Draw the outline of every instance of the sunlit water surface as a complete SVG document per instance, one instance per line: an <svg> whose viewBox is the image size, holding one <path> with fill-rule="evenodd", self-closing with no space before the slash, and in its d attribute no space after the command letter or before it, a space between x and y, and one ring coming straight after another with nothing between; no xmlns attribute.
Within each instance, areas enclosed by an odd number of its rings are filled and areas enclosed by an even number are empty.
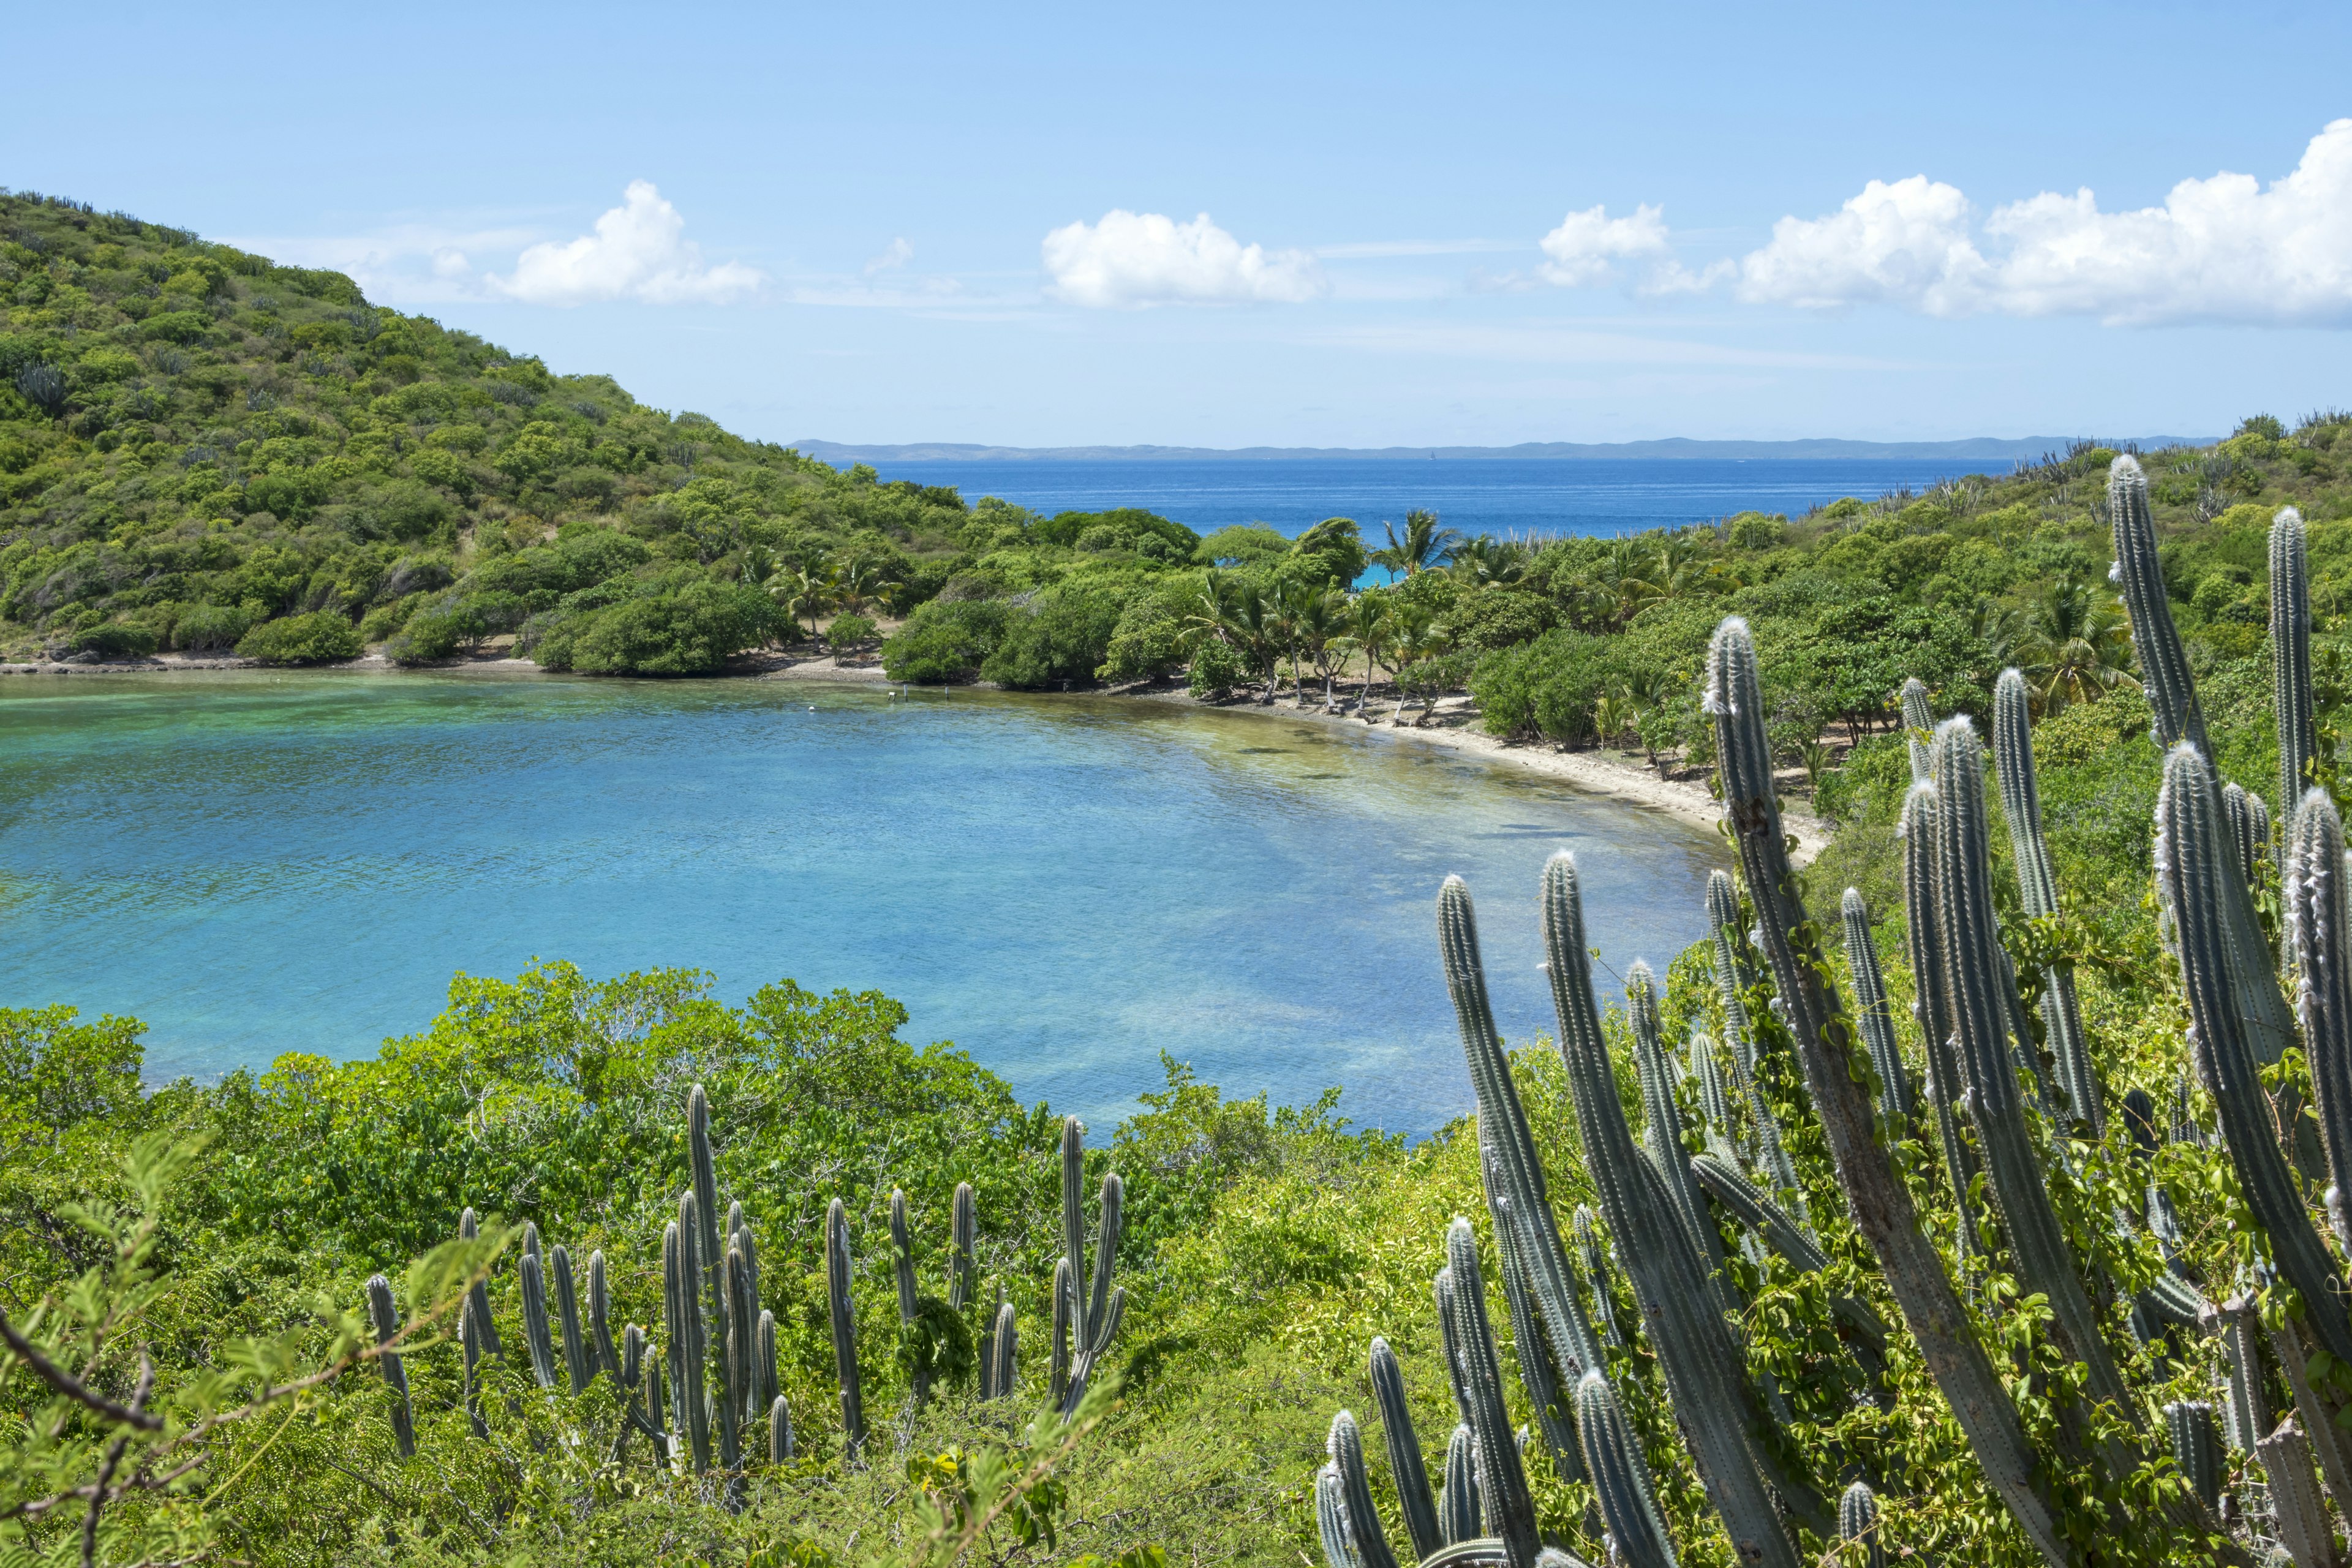
<svg viewBox="0 0 2352 1568"><path fill-rule="evenodd" d="M549 677L232 673L0 681L0 1005L68 1004L147 1021L149 1077L211 1077L298 1048L348 1058L431 1019L455 972L512 975L535 956L568 959L598 976L663 964L707 968L728 1002L782 976L814 988L879 989L908 1005L910 1038L955 1040L1029 1099L1081 1113L1102 1131L1161 1078L1163 1050L1231 1091L1300 1102L1336 1083L1357 1121L1420 1133L1465 1109L1470 1095L1433 947L1433 899L1445 874L1461 872L1480 898L1489 980L1507 1034L1549 1028L1534 916L1541 860L1561 846L1578 852L1605 984L1637 955L1661 963L1700 933L1712 839L1672 821L1396 738L1276 718L1105 699L921 693L784 681L600 682Z"/></svg>

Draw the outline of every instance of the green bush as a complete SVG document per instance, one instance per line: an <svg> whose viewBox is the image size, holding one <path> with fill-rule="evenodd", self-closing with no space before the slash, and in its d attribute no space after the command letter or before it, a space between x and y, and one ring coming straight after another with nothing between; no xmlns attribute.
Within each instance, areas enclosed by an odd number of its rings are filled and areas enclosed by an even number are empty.
<svg viewBox="0 0 2352 1568"><path fill-rule="evenodd" d="M237 655L271 664L299 665L335 662L356 658L363 649L359 630L348 618L335 612L322 611L265 622L245 635L236 646Z"/></svg>
<svg viewBox="0 0 2352 1568"><path fill-rule="evenodd" d="M1734 515L1725 525L1724 540L1731 549L1741 551L1762 551L1778 547L1785 542L1788 521L1784 515L1748 510Z"/></svg>
<svg viewBox="0 0 2352 1568"><path fill-rule="evenodd" d="M106 658L145 658L155 654L158 645L157 636L147 627L119 622L110 622L79 631L73 640L77 652L95 652Z"/></svg>
<svg viewBox="0 0 2352 1568"><path fill-rule="evenodd" d="M983 599L945 603L936 600L919 606L897 633L883 644L881 654L885 671L892 679L925 683L947 683L968 679L977 673L1008 635L1016 611L1003 600Z"/></svg>
<svg viewBox="0 0 2352 1568"><path fill-rule="evenodd" d="M1219 637L1203 637L1192 655L1187 689L1197 699L1223 698L1249 679L1250 671L1241 652Z"/></svg>
<svg viewBox="0 0 2352 1568"><path fill-rule="evenodd" d="M376 605L368 611L360 623L360 632L363 643L372 644L383 642L403 628L424 603L427 595L420 593L404 595L389 603Z"/></svg>
<svg viewBox="0 0 2352 1568"><path fill-rule="evenodd" d="M1489 733L1524 738L1544 737L1562 745L1577 744L1591 736L1593 702L1624 677L1617 639L1564 629L1549 632L1533 642L1492 652L1479 659L1468 680Z"/></svg>
<svg viewBox="0 0 2352 1568"><path fill-rule="evenodd" d="M539 640L531 655L544 667L597 674L681 676L719 673L733 655L768 641L784 623L781 610L765 594L749 585L697 579L656 587L610 606L565 617Z"/></svg>
<svg viewBox="0 0 2352 1568"><path fill-rule="evenodd" d="M865 615L845 614L835 617L827 629L827 644L836 655L848 651L873 641L878 629L875 622Z"/></svg>
<svg viewBox="0 0 2352 1568"><path fill-rule="evenodd" d="M1013 621L1001 643L982 666L982 677L1012 689L1035 689L1073 682L1091 681L1105 658L1122 609L1118 596L1103 589L1066 586L1046 591L1031 613Z"/></svg>
<svg viewBox="0 0 2352 1568"><path fill-rule="evenodd" d="M185 607L173 623L172 640L174 648L189 651L212 651L234 647L254 625L254 616L237 605L196 605Z"/></svg>
<svg viewBox="0 0 2352 1568"><path fill-rule="evenodd" d="M1115 683L1160 679L1184 667L1198 635L1189 621L1189 605L1198 599L1197 590L1186 580L1178 593L1160 592L1139 595L1123 609L1106 649L1104 660L1095 672L1097 679Z"/></svg>

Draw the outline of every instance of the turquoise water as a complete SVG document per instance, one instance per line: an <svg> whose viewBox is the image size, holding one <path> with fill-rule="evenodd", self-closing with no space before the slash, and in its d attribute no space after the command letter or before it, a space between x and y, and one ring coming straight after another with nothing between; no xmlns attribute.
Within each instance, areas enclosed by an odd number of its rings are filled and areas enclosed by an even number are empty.
<svg viewBox="0 0 2352 1568"><path fill-rule="evenodd" d="M454 972L511 975L535 955L567 958L594 975L664 964L708 968L729 1002L773 979L889 993L911 1009L910 1038L952 1038L1033 1099L1081 1113L1100 1131L1160 1079L1164 1049L1230 1090L1297 1102L1337 1083L1358 1121L1418 1133L1465 1109L1471 1099L1433 949L1433 899L1444 874L1461 871L1481 899L1490 980L1507 1032L1549 1027L1533 915L1540 862L1557 846L1578 850L1604 963L1665 960L1701 932L1703 879L1718 851L1698 830L1397 738L1263 716L1101 699L879 690L785 681L604 682L541 676L233 673L6 680L0 694L0 1004L65 1004L146 1020L150 1078L209 1077L296 1048L350 1058L431 1019Z"/></svg>

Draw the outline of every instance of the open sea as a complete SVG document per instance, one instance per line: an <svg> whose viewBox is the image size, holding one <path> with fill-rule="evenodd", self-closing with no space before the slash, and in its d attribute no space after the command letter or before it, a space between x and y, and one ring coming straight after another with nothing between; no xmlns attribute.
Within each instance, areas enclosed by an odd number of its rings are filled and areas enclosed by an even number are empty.
<svg viewBox="0 0 2352 1568"><path fill-rule="evenodd" d="M1916 490L1969 470L1951 462L1898 458L1726 460L1722 459L1312 458L927 460L877 463L882 478L957 487L969 501L993 495L1045 514L1139 505L1205 534L1230 524L1263 522L1292 537L1326 517L1350 516L1375 545L1383 539L1381 526L1419 507L1435 510L1445 526L1470 535L1607 535L1716 521L1749 509L1794 515L1848 495L1869 500L1904 487Z"/></svg>

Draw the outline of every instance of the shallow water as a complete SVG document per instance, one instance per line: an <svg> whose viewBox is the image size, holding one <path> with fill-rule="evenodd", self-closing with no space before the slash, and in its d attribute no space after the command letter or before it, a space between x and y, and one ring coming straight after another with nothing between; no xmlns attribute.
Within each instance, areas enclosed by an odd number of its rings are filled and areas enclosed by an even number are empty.
<svg viewBox="0 0 2352 1568"><path fill-rule="evenodd" d="M708 968L725 1001L785 975L813 988L878 989L907 1003L911 1039L953 1038L1031 1099L1085 1115L1098 1131L1160 1081L1163 1049L1230 1090L1298 1102L1336 1083L1357 1121L1420 1133L1466 1108L1470 1094L1434 952L1432 903L1444 875L1460 871L1480 897L1489 980L1507 1034L1549 1027L1534 921L1540 863L1555 847L1577 850L1606 978L1638 955L1661 963L1703 931L1702 879L1720 854L1708 836L1673 821L1397 738L1240 713L1104 699L882 690L784 681L622 682L533 676L233 673L0 681L0 1005L68 1004L146 1021L149 1077L213 1076L297 1048L350 1058L431 1019L455 971L509 976L535 955L572 960L593 976L664 964Z"/></svg>

